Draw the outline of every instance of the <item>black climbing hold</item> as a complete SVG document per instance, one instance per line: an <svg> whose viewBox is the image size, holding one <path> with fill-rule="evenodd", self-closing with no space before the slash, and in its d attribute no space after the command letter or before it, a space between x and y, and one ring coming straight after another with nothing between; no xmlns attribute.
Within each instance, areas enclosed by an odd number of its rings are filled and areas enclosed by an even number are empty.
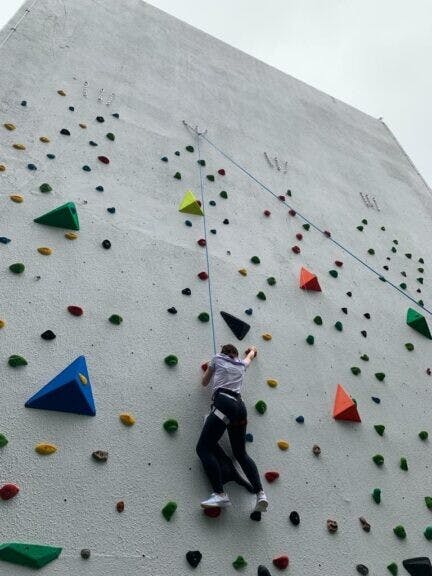
<svg viewBox="0 0 432 576"><path fill-rule="evenodd" d="M217 232L217 230L216 229L212 229L209 231L213 234L216 234Z"/></svg>
<svg viewBox="0 0 432 576"><path fill-rule="evenodd" d="M214 175L207 175L206 177L209 181L213 182L215 179Z"/></svg>
<svg viewBox="0 0 432 576"><path fill-rule="evenodd" d="M246 308L245 313L250 316L251 314L252 316L253 311L250 307L249 309L247 309Z"/></svg>
<svg viewBox="0 0 432 576"><path fill-rule="evenodd" d="M352 292L348 291L350 292L348 292L345 294L349 297L352 297Z"/></svg>
<svg viewBox="0 0 432 576"><path fill-rule="evenodd" d="M366 338L367 336L367 331L363 330L361 332L362 336Z"/></svg>
<svg viewBox="0 0 432 576"><path fill-rule="evenodd" d="M415 558L407 559L402 562L404 568L408 571L411 576L432 576L432 566L429 557L417 557Z"/></svg>
<svg viewBox="0 0 432 576"><path fill-rule="evenodd" d="M179 151L175 151L175 153L173 153L177 156L180 156L180 152Z"/></svg>
<svg viewBox="0 0 432 576"><path fill-rule="evenodd" d="M75 109L73 106L69 106L69 110L72 111L76 110Z"/></svg>
<svg viewBox="0 0 432 576"><path fill-rule="evenodd" d="M186 220L185 223L186 226L191 227L192 227L192 222L190 220Z"/></svg>
<svg viewBox="0 0 432 576"><path fill-rule="evenodd" d="M21 106L26 107L27 105L27 101L23 100L22 102L21 100Z"/></svg>
<svg viewBox="0 0 432 576"><path fill-rule="evenodd" d="M362 564L358 564L356 567L357 572L363 576L367 576L369 574L369 570L366 566Z"/></svg>
<svg viewBox="0 0 432 576"><path fill-rule="evenodd" d="M51 330L47 330L41 334L41 338L45 340L52 340L56 338L56 335Z"/></svg>
<svg viewBox="0 0 432 576"><path fill-rule="evenodd" d="M175 307L171 307L166 310L171 314L177 314L177 311Z"/></svg>
<svg viewBox="0 0 432 576"><path fill-rule="evenodd" d="M181 174L180 172L176 172L174 175L174 178L180 180L181 178Z"/></svg>
<svg viewBox="0 0 432 576"><path fill-rule="evenodd" d="M364 317L368 319L369 319L371 318L370 313L364 313Z"/></svg>
<svg viewBox="0 0 432 576"><path fill-rule="evenodd" d="M268 569L263 565L259 565L258 568L257 576L271 576L271 575Z"/></svg>
<svg viewBox="0 0 432 576"><path fill-rule="evenodd" d="M110 249L111 247L111 242L107 239L106 239L102 242L102 246L106 249Z"/></svg>
<svg viewBox="0 0 432 576"><path fill-rule="evenodd" d="M91 170L90 166L86 165L85 164L82 168L83 170L87 172L91 171Z"/></svg>
<svg viewBox="0 0 432 576"><path fill-rule="evenodd" d="M237 318L230 314L223 311L219 312L235 336L240 340L242 340L250 330L250 325Z"/></svg>
<svg viewBox="0 0 432 576"><path fill-rule="evenodd" d="M194 151L194 147L190 145L189 145L185 147L186 151L193 153Z"/></svg>
<svg viewBox="0 0 432 576"><path fill-rule="evenodd" d="M108 210L107 211L112 214L114 214L116 211L115 207L110 207L106 209Z"/></svg>
<svg viewBox="0 0 432 576"><path fill-rule="evenodd" d="M113 117L118 119L120 118L119 113L113 113L112 115Z"/></svg>
<svg viewBox="0 0 432 576"><path fill-rule="evenodd" d="M204 166L206 165L205 160L201 159L197 160L197 162L200 166Z"/></svg>
<svg viewBox="0 0 432 576"><path fill-rule="evenodd" d="M95 189L97 190L95 191L102 192L104 191L104 187L100 185L98 185Z"/></svg>
<svg viewBox="0 0 432 576"><path fill-rule="evenodd" d="M202 558L202 555L200 551L188 551L186 554L186 559L190 566L194 568L196 568L199 564Z"/></svg>
<svg viewBox="0 0 432 576"><path fill-rule="evenodd" d="M296 422L299 423L304 423L304 416L300 415L297 417L296 418Z"/></svg>
<svg viewBox="0 0 432 576"><path fill-rule="evenodd" d="M84 559L89 559L91 554L91 553L90 549L82 549L80 553L81 557Z"/></svg>
<svg viewBox="0 0 432 576"><path fill-rule="evenodd" d="M254 521L261 521L261 512L259 511L253 511L250 515L250 519Z"/></svg>
<svg viewBox="0 0 432 576"><path fill-rule="evenodd" d="M299 525L300 521L300 517L297 511L292 511L289 516L289 519L292 524L296 526Z"/></svg>
<svg viewBox="0 0 432 576"><path fill-rule="evenodd" d="M229 224L229 220L228 219L224 219L223 222L223 224L228 225Z"/></svg>
<svg viewBox="0 0 432 576"><path fill-rule="evenodd" d="M186 295L190 296L191 294L191 290L188 288L186 288L182 290L182 294L185 295Z"/></svg>
<svg viewBox="0 0 432 576"><path fill-rule="evenodd" d="M55 159L55 155L50 153L49 153L45 156L47 156L47 158L51 159Z"/></svg>
<svg viewBox="0 0 432 576"><path fill-rule="evenodd" d="M341 309L344 314L348 314L348 309L345 307L341 308Z"/></svg>
<svg viewBox="0 0 432 576"><path fill-rule="evenodd" d="M168 158L165 156L161 158L161 161L166 162L168 162Z"/></svg>
<svg viewBox="0 0 432 576"><path fill-rule="evenodd" d="M9 238L5 237L0 237L0 243L4 244L8 244L11 240Z"/></svg>
<svg viewBox="0 0 432 576"><path fill-rule="evenodd" d="M99 145L95 142L91 140L90 142L89 140L89 145L94 146L94 147Z"/></svg>
<svg viewBox="0 0 432 576"><path fill-rule="evenodd" d="M63 127L60 131L60 134L65 135L71 136L70 135L70 131L68 129L64 128Z"/></svg>
<svg viewBox="0 0 432 576"><path fill-rule="evenodd" d="M245 437L246 441L252 443L254 438L253 439L253 435L250 433L246 433Z"/></svg>
<svg viewBox="0 0 432 576"><path fill-rule="evenodd" d="M37 166L35 164L31 163L27 165L27 168L32 171L33 171L37 170Z"/></svg>
<svg viewBox="0 0 432 576"><path fill-rule="evenodd" d="M103 117L101 116L97 116L96 119L97 122L102 123L105 121Z"/></svg>
<svg viewBox="0 0 432 576"><path fill-rule="evenodd" d="M216 202L214 200L210 200L209 203L210 206L216 206Z"/></svg>
<svg viewBox="0 0 432 576"><path fill-rule="evenodd" d="M371 397L371 398L375 403L379 404L381 402L380 398L376 397Z"/></svg>

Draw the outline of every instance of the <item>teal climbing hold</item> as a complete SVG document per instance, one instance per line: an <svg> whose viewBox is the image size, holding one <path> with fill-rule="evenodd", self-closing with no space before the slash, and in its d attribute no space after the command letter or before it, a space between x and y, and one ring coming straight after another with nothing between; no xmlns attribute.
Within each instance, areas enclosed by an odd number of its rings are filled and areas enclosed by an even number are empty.
<svg viewBox="0 0 432 576"><path fill-rule="evenodd" d="M266 412L267 408L267 407L266 403L262 400L260 400L256 402L255 407L256 411L260 414L262 415Z"/></svg>
<svg viewBox="0 0 432 576"><path fill-rule="evenodd" d="M358 225L360 226L357 226L357 230L362 231L364 230L364 227L362 225Z"/></svg>
<svg viewBox="0 0 432 576"><path fill-rule="evenodd" d="M9 266L9 270L14 273L17 274L23 273L25 269L25 265L22 263L14 263Z"/></svg>
<svg viewBox="0 0 432 576"><path fill-rule="evenodd" d="M366 354L364 354L360 356L360 360L361 359L364 361L369 361L369 356Z"/></svg>
<svg viewBox="0 0 432 576"><path fill-rule="evenodd" d="M61 372L29 399L25 404L26 407L45 410L58 411L92 416L96 416L96 411L89 377L85 357L79 356Z"/></svg>
<svg viewBox="0 0 432 576"><path fill-rule="evenodd" d="M226 191L221 191L219 195L220 195L221 198L226 199L228 198L228 195Z"/></svg>
<svg viewBox="0 0 432 576"><path fill-rule="evenodd" d="M309 231L310 227L310 224L306 223L304 225L303 223L303 228L307 231Z"/></svg>
<svg viewBox="0 0 432 576"><path fill-rule="evenodd" d="M426 441L428 438L428 432L426 431L420 431L418 435L419 437L422 441Z"/></svg>
<svg viewBox="0 0 432 576"><path fill-rule="evenodd" d="M393 530L394 534L399 538L401 539L405 539L406 537L406 532L403 526L401 525L397 525Z"/></svg>
<svg viewBox="0 0 432 576"><path fill-rule="evenodd" d="M202 322L205 323L209 321L210 317L208 313L206 312L202 312L198 315L198 319Z"/></svg>
<svg viewBox="0 0 432 576"><path fill-rule="evenodd" d="M43 545L20 543L7 543L0 545L0 560L16 564L33 568L41 568L49 563L58 557L62 551L62 548Z"/></svg>
<svg viewBox="0 0 432 576"><path fill-rule="evenodd" d="M177 420L173 419L167 419L163 424L163 428L169 433L173 433L177 431L179 426Z"/></svg>
<svg viewBox="0 0 432 576"><path fill-rule="evenodd" d="M427 338L432 340L432 336L427 322L425 317L421 314L412 308L408 308L407 312L406 321L407 325L409 326Z"/></svg>
<svg viewBox="0 0 432 576"><path fill-rule="evenodd" d="M269 277L268 279L267 277L267 282L270 286L274 286L276 283L276 279L273 277Z"/></svg>
<svg viewBox="0 0 432 576"><path fill-rule="evenodd" d="M167 521L170 521L175 512L177 508L177 503L173 501L169 501L164 507L161 512L164 517Z"/></svg>
<svg viewBox="0 0 432 576"><path fill-rule="evenodd" d="M384 435L385 427L384 425L378 425L380 424L376 425L375 424L374 428L379 435L382 436Z"/></svg>
<svg viewBox="0 0 432 576"><path fill-rule="evenodd" d="M405 471L408 471L408 467L407 460L405 457L401 457L400 462L400 468Z"/></svg>
<svg viewBox="0 0 432 576"><path fill-rule="evenodd" d="M337 329L335 330L341 331L343 330L343 326L341 322L339 321L337 321L334 326Z"/></svg>
<svg viewBox="0 0 432 576"><path fill-rule="evenodd" d="M382 466L384 463L384 457L380 454L375 454L372 458L373 462L378 466Z"/></svg>
<svg viewBox="0 0 432 576"><path fill-rule="evenodd" d="M432 497L428 496L427 496L423 499L425 499L425 503L428 509L432 510Z"/></svg>
<svg viewBox="0 0 432 576"><path fill-rule="evenodd" d="M427 540L432 540L432 526L427 526L424 532L424 535Z"/></svg>
<svg viewBox="0 0 432 576"><path fill-rule="evenodd" d="M186 151L190 152L191 153L195 152L194 151L194 147L191 145L189 145L185 147Z"/></svg>
<svg viewBox="0 0 432 576"><path fill-rule="evenodd" d="M110 132L106 134L106 138L111 141L114 141L115 139L115 135L112 133Z"/></svg>
<svg viewBox="0 0 432 576"><path fill-rule="evenodd" d="M212 182L214 182L215 178L214 175L208 175L206 176L207 180L208 180Z"/></svg>
<svg viewBox="0 0 432 576"><path fill-rule="evenodd" d="M375 488L372 493L372 497L374 501L378 504L380 504L381 500L381 489L377 488Z"/></svg>
<svg viewBox="0 0 432 576"><path fill-rule="evenodd" d="M356 366L352 367L351 366L351 370L352 374L357 375L359 375L361 373L361 369L358 367L354 367Z"/></svg>
<svg viewBox="0 0 432 576"><path fill-rule="evenodd" d="M309 345L313 345L314 343L314 337L313 335L309 335L306 337L306 341Z"/></svg>
<svg viewBox="0 0 432 576"><path fill-rule="evenodd" d="M14 368L27 365L28 363L25 358L19 355L10 355L8 361L9 366L13 367Z"/></svg>
<svg viewBox="0 0 432 576"><path fill-rule="evenodd" d="M322 320L321 316L318 315L314 317L313 322L318 325L322 325L323 324L323 320Z"/></svg>
<svg viewBox="0 0 432 576"><path fill-rule="evenodd" d="M109 321L113 324L115 325L119 325L123 322L123 318L119 315L118 314L114 314L109 317Z"/></svg>
<svg viewBox="0 0 432 576"><path fill-rule="evenodd" d="M374 255L375 254L375 250L371 248L369 250L368 248L368 252L370 255Z"/></svg>
<svg viewBox="0 0 432 576"><path fill-rule="evenodd" d="M252 256L250 260L252 262L250 263L256 264L260 264L260 258L257 256Z"/></svg>
<svg viewBox="0 0 432 576"><path fill-rule="evenodd" d="M333 278L337 278L338 276L338 272L335 270L333 269L329 271L329 276L330 274Z"/></svg>
<svg viewBox="0 0 432 576"><path fill-rule="evenodd" d="M1 448L5 447L8 443L8 439L7 438L5 435L0 433L0 448Z"/></svg>
<svg viewBox="0 0 432 576"><path fill-rule="evenodd" d="M79 230L79 222L77 210L75 204L72 202L68 202L35 219L34 222L51 226L75 230Z"/></svg>
<svg viewBox="0 0 432 576"><path fill-rule="evenodd" d="M264 292L263 291L259 291L257 294L257 298L264 301L266 300L266 296Z"/></svg>
<svg viewBox="0 0 432 576"><path fill-rule="evenodd" d="M391 250L394 254L395 253L397 252L397 249L394 247L392 247Z"/></svg>
<svg viewBox="0 0 432 576"><path fill-rule="evenodd" d="M405 348L409 351L413 351L414 349L414 345L411 343L405 343Z"/></svg>
<svg viewBox="0 0 432 576"><path fill-rule="evenodd" d="M167 355L164 360L165 364L166 364L171 367L176 365L178 364L178 360L177 356L173 355Z"/></svg>
<svg viewBox="0 0 432 576"><path fill-rule="evenodd" d="M246 567L247 565L247 563L243 556L239 555L233 562L232 564L235 569L238 570Z"/></svg>
<svg viewBox="0 0 432 576"><path fill-rule="evenodd" d="M377 380L382 381L385 379L385 373L380 372L376 372L378 373L375 373L375 376Z"/></svg>
<svg viewBox="0 0 432 576"><path fill-rule="evenodd" d="M205 160L204 159L201 159L197 160L197 163L201 166L205 166L206 164Z"/></svg>
<svg viewBox="0 0 432 576"><path fill-rule="evenodd" d="M362 223L365 225L369 224L368 223L367 219L362 219Z"/></svg>
<svg viewBox="0 0 432 576"><path fill-rule="evenodd" d="M406 290L407 288L407 284L405 283L400 283L399 286L401 289Z"/></svg>

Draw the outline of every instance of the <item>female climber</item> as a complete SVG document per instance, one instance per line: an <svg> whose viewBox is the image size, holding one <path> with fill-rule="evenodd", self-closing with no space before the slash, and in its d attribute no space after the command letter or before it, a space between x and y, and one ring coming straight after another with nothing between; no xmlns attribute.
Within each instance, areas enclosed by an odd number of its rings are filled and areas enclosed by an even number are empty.
<svg viewBox="0 0 432 576"><path fill-rule="evenodd" d="M256 464L246 452L245 441L247 422L247 411L241 396L244 376L246 369L257 354L257 349L253 346L246 350L244 359L239 359L237 350L235 346L230 344L222 346L221 353L213 357L202 379L202 385L207 386L212 380L212 399L211 412L207 417L196 448L197 453L213 488L213 492L209 498L201 503L202 508L225 507L232 505L223 487L223 478L219 461L217 457L217 450L218 442L227 428L232 451L234 455L244 472L251 485L256 496L256 503L254 511L265 512L268 506L268 500L263 490Z"/></svg>

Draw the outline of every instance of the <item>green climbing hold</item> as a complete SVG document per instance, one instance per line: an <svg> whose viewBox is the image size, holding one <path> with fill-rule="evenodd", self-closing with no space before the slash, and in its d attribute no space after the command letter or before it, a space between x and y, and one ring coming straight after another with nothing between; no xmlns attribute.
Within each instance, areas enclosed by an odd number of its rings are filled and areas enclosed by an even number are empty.
<svg viewBox="0 0 432 576"><path fill-rule="evenodd" d="M432 540L432 526L428 526L428 528L427 526L424 532L424 535L427 540Z"/></svg>
<svg viewBox="0 0 432 576"><path fill-rule="evenodd" d="M259 414L263 415L266 411L267 410L267 406L265 402L263 400L259 400L255 405L255 408Z"/></svg>
<svg viewBox="0 0 432 576"><path fill-rule="evenodd" d="M412 257L412 254L410 253L406 253L405 256L409 259L413 258Z"/></svg>
<svg viewBox="0 0 432 576"><path fill-rule="evenodd" d="M24 366L28 364L28 363L25 358L19 355L11 355L8 360L8 362L9 366L14 367Z"/></svg>
<svg viewBox="0 0 432 576"><path fill-rule="evenodd" d="M260 264L260 258L257 256L252 256L250 260L252 262L250 263L256 264Z"/></svg>
<svg viewBox="0 0 432 576"><path fill-rule="evenodd" d="M395 245L398 245L398 240L396 239L394 239L393 242Z"/></svg>
<svg viewBox="0 0 432 576"><path fill-rule="evenodd" d="M426 431L420 431L418 435L419 437L422 441L426 441L428 438L428 432Z"/></svg>
<svg viewBox="0 0 432 576"><path fill-rule="evenodd" d="M172 433L176 432L177 431L179 426L177 420L173 419L168 419L163 423L163 427L167 432Z"/></svg>
<svg viewBox="0 0 432 576"><path fill-rule="evenodd" d="M177 503L173 501L169 501L164 507L161 512L164 517L167 521L170 521L177 508Z"/></svg>
<svg viewBox="0 0 432 576"><path fill-rule="evenodd" d="M39 188L40 192L45 193L51 192L52 191L52 187L47 183L44 183L39 186Z"/></svg>
<svg viewBox="0 0 432 576"><path fill-rule="evenodd" d="M373 456L372 459L377 466L382 466L384 463L384 457L382 456L383 455L377 454Z"/></svg>
<svg viewBox="0 0 432 576"><path fill-rule="evenodd" d="M215 178L214 175L207 175L206 177L209 181L214 182Z"/></svg>
<svg viewBox="0 0 432 576"><path fill-rule="evenodd" d="M411 343L405 343L405 348L409 351L413 351L414 349L414 345Z"/></svg>
<svg viewBox="0 0 432 576"><path fill-rule="evenodd" d="M194 147L191 145L189 145L185 147L186 151L190 152L191 153L195 152L194 151Z"/></svg>
<svg viewBox="0 0 432 576"><path fill-rule="evenodd" d="M393 576L397 576L398 572L398 568L397 564L393 562L386 567Z"/></svg>
<svg viewBox="0 0 432 576"><path fill-rule="evenodd" d="M204 323L209 321L210 317L208 313L206 312L202 312L198 315L198 319L202 322Z"/></svg>
<svg viewBox="0 0 432 576"><path fill-rule="evenodd" d="M400 468L405 471L408 471L408 467L407 460L405 457L401 457L400 462Z"/></svg>
<svg viewBox="0 0 432 576"><path fill-rule="evenodd" d="M364 361L369 361L369 356L366 354L362 354L364 355L360 356L360 360L361 359Z"/></svg>
<svg viewBox="0 0 432 576"><path fill-rule="evenodd" d="M309 231L310 227L310 224L306 223L304 225L303 223L303 228L307 231Z"/></svg>
<svg viewBox="0 0 432 576"><path fill-rule="evenodd" d="M247 563L243 556L239 555L233 562L232 564L235 569L238 570L243 568L247 566Z"/></svg>
<svg viewBox="0 0 432 576"><path fill-rule="evenodd" d="M394 254L395 253L397 252L397 249L394 247L392 247L391 250Z"/></svg>
<svg viewBox="0 0 432 576"><path fill-rule="evenodd" d="M77 210L75 204L72 202L68 202L42 215L34 220L34 222L51 226L75 230L79 230L79 222Z"/></svg>
<svg viewBox="0 0 432 576"><path fill-rule="evenodd" d="M375 250L371 248L369 250L368 248L368 252L370 255L374 255L375 254Z"/></svg>
<svg viewBox="0 0 432 576"><path fill-rule="evenodd" d="M337 278L338 276L338 272L335 270L333 269L329 271L329 276L330 274L333 278Z"/></svg>
<svg viewBox="0 0 432 576"><path fill-rule="evenodd" d="M221 191L219 195L220 195L221 198L226 199L228 198L228 195L226 191Z"/></svg>
<svg viewBox="0 0 432 576"><path fill-rule="evenodd" d="M374 428L377 433L381 436L383 436L384 435L385 427L384 425L375 425Z"/></svg>
<svg viewBox="0 0 432 576"><path fill-rule="evenodd" d="M113 324L115 325L119 325L123 322L123 318L119 315L118 314L114 314L109 317L109 321Z"/></svg>
<svg viewBox="0 0 432 576"><path fill-rule="evenodd" d="M359 375L361 373L361 369L358 367L354 367L356 366L352 367L351 368L351 372L355 375Z"/></svg>
<svg viewBox="0 0 432 576"><path fill-rule="evenodd" d="M380 504L381 500L381 489L377 488L376 487L373 491L372 496L373 500L378 504Z"/></svg>
<svg viewBox="0 0 432 576"><path fill-rule="evenodd" d="M423 284L424 280L422 277L419 277L415 279L421 284Z"/></svg>
<svg viewBox="0 0 432 576"><path fill-rule="evenodd" d="M321 316L320 317L319 315L314 317L313 322L317 325L322 325L323 323Z"/></svg>
<svg viewBox="0 0 432 576"><path fill-rule="evenodd" d="M257 294L257 298L264 301L266 300L266 296L264 292L260 291Z"/></svg>
<svg viewBox="0 0 432 576"><path fill-rule="evenodd" d="M60 555L63 548L40 545L21 543L6 543L1 545L0 546L0 560L16 564L33 568L41 568L55 559Z"/></svg>
<svg viewBox="0 0 432 576"><path fill-rule="evenodd" d="M341 322L339 321L337 321L334 326L337 329L335 330L341 331L343 330L343 326Z"/></svg>
<svg viewBox="0 0 432 576"><path fill-rule="evenodd" d="M8 443L8 439L7 438L5 435L0 433L0 448L1 448L5 447Z"/></svg>
<svg viewBox="0 0 432 576"><path fill-rule="evenodd" d="M309 335L306 337L306 341L309 345L313 345L314 343L314 337L313 335Z"/></svg>
<svg viewBox="0 0 432 576"><path fill-rule="evenodd" d="M425 499L425 503L428 509L432 509L432 497L427 496L423 499Z"/></svg>
<svg viewBox="0 0 432 576"><path fill-rule="evenodd" d="M365 225L369 224L368 223L367 219L362 219L362 223Z"/></svg>
<svg viewBox="0 0 432 576"><path fill-rule="evenodd" d="M204 159L201 159L197 160L197 163L201 166L205 166L206 164L205 160Z"/></svg>
<svg viewBox="0 0 432 576"><path fill-rule="evenodd" d="M417 304L422 307L424 307L424 301L420 299L421 300L417 301Z"/></svg>
<svg viewBox="0 0 432 576"><path fill-rule="evenodd" d="M393 530L394 534L399 538L401 539L405 539L406 537L406 532L403 526L401 525L397 525Z"/></svg>
<svg viewBox="0 0 432 576"><path fill-rule="evenodd" d="M181 173L179 172L177 172L174 174L174 178L180 180L181 180Z"/></svg>
<svg viewBox="0 0 432 576"><path fill-rule="evenodd" d="M362 225L358 225L360 226L357 226L357 230L362 231L364 230L364 227Z"/></svg>
<svg viewBox="0 0 432 576"><path fill-rule="evenodd" d="M406 319L406 324L415 330L429 339L432 339L432 336L427 322L425 317L421 314L412 308L408 308Z"/></svg>
<svg viewBox="0 0 432 576"><path fill-rule="evenodd" d="M270 286L274 286L276 283L276 279L273 277L269 277L268 279L267 277L267 282Z"/></svg>
<svg viewBox="0 0 432 576"><path fill-rule="evenodd" d="M169 366L174 366L178 364L178 360L177 356L173 355L169 355L165 357L164 362Z"/></svg>
<svg viewBox="0 0 432 576"><path fill-rule="evenodd" d="M18 274L22 273L25 269L25 268L24 264L20 263L15 263L9 266L10 271L16 274Z"/></svg>
<svg viewBox="0 0 432 576"><path fill-rule="evenodd" d="M385 231L386 230L384 226L382 226L381 229L383 231Z"/></svg>
<svg viewBox="0 0 432 576"><path fill-rule="evenodd" d="M406 283L403 283L399 284L399 287L404 290L408 289L407 288L407 284Z"/></svg>
<svg viewBox="0 0 432 576"><path fill-rule="evenodd" d="M382 381L383 381L385 377L385 373L377 372L379 373L375 373L375 376L377 380Z"/></svg>
<svg viewBox="0 0 432 576"><path fill-rule="evenodd" d="M106 138L110 140L110 141L114 141L115 139L115 135L112 133L110 132L106 134Z"/></svg>

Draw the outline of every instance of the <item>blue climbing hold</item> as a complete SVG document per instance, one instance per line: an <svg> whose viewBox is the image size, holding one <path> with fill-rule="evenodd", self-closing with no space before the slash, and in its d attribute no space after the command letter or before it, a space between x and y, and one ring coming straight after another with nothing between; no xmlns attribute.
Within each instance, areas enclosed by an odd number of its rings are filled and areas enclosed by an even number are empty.
<svg viewBox="0 0 432 576"><path fill-rule="evenodd" d="M375 403L379 404L381 402L380 398L376 397L371 397L371 398Z"/></svg>
<svg viewBox="0 0 432 576"><path fill-rule="evenodd" d="M214 200L210 200L209 203L210 206L216 206L216 202Z"/></svg>
<svg viewBox="0 0 432 576"><path fill-rule="evenodd" d="M304 423L304 417L301 415L297 417L296 420L297 423Z"/></svg>
<svg viewBox="0 0 432 576"><path fill-rule="evenodd" d="M120 113L113 113L112 115L113 117L118 119L120 117L119 114Z"/></svg>
<svg viewBox="0 0 432 576"><path fill-rule="evenodd" d="M253 434L251 433L246 433L245 438L246 441L249 442L253 442L254 438L253 439Z"/></svg>
<svg viewBox="0 0 432 576"><path fill-rule="evenodd" d="M58 411L92 416L96 416L96 411L90 381L84 356L80 356L68 366L35 394L26 402L25 406L31 408Z"/></svg>
<svg viewBox="0 0 432 576"><path fill-rule="evenodd" d="M5 237L0 237L0 243L4 244L8 244L11 240L9 238Z"/></svg>
<svg viewBox="0 0 432 576"><path fill-rule="evenodd" d="M253 312L252 308L249 308L245 310L245 313L250 316L250 314L251 316Z"/></svg>

